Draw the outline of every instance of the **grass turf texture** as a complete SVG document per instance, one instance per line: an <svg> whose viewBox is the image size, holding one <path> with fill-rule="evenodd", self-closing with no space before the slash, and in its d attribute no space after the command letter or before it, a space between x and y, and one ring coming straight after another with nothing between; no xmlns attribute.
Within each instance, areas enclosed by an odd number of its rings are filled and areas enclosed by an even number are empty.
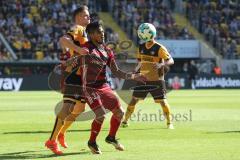
<svg viewBox="0 0 240 160"><path fill-rule="evenodd" d="M103 160L137 160L141 159L148 160L159 160L163 159L170 160L180 160L178 159L190 160L194 159L201 160L235 160L240 159L240 154L239 150L240 146L240 90L183 90L179 91L173 91L168 94L168 99L174 115L179 115L174 120L175 130L166 130L165 121L159 121L159 113L160 107L149 98L139 103L134 116L128 128L121 128L118 134L121 143L125 145L126 151L122 152L117 151L110 145L105 143L104 140L108 132L109 126L109 115L104 124L103 129L99 136L98 141L100 147L103 153L102 155L92 155L89 150L86 144L89 137L90 121L81 122L77 122L72 126L67 134L68 149L62 149L65 155L57 157L44 147L44 142L49 138L55 120L54 107L57 102L61 100L61 95L53 92L0 92L0 159L73 159L79 159L90 160L94 159ZM150 119L150 114L156 115ZM123 103L125 109L127 105Z"/></svg>

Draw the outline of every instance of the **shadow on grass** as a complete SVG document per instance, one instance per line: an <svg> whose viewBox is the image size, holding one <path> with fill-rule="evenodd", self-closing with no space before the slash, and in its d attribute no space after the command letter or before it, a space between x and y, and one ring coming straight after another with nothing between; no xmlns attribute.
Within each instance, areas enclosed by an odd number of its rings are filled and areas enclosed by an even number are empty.
<svg viewBox="0 0 240 160"><path fill-rule="evenodd" d="M53 132L51 131L21 131L17 132L3 132L3 134L38 134L47 133L48 134ZM68 130L68 132L90 132L90 129L85 129L83 130Z"/></svg>
<svg viewBox="0 0 240 160"><path fill-rule="evenodd" d="M8 160L15 159L13 160L20 159L41 159L55 157L62 157L72 155L91 154L90 153L92 152L88 151L75 152L69 153L64 153L63 155L59 156L52 154L41 154L36 152L40 152L38 151L26 151L24 152L14 152L10 153L0 154L0 159ZM42 150L41 150L39 151L44 151Z"/></svg>
<svg viewBox="0 0 240 160"><path fill-rule="evenodd" d="M236 133L240 133L240 131L221 131L219 132L205 132L208 134L229 134Z"/></svg>
<svg viewBox="0 0 240 160"><path fill-rule="evenodd" d="M44 133L48 134L52 133L52 131L21 131L17 132L4 132L1 134L46 134ZM120 128L122 129L121 131L127 130L126 131L132 130L133 131L137 130L135 131L148 130L159 130L164 129L166 128L157 127L155 128ZM85 130L69 130L66 132L89 132L92 130L88 129L83 129ZM103 129L100 131L109 131L109 129Z"/></svg>

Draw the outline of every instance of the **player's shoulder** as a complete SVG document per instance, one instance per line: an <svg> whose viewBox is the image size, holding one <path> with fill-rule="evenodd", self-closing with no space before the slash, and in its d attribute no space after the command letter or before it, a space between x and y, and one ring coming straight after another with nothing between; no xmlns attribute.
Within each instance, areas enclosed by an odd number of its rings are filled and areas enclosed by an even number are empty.
<svg viewBox="0 0 240 160"><path fill-rule="evenodd" d="M104 45L105 49L108 53L113 53L114 52L113 49L106 45Z"/></svg>
<svg viewBox="0 0 240 160"><path fill-rule="evenodd" d="M69 32L77 33L82 32L86 29L82 26L78 25L74 25L70 28Z"/></svg>
<svg viewBox="0 0 240 160"><path fill-rule="evenodd" d="M106 45L104 45L105 51L107 52L108 56L112 57L113 55L114 57L114 52L111 48Z"/></svg>
<svg viewBox="0 0 240 160"><path fill-rule="evenodd" d="M154 44L160 46L160 47L164 47L164 45L157 41L154 41Z"/></svg>
<svg viewBox="0 0 240 160"><path fill-rule="evenodd" d="M168 49L164 46L164 45L159 42L155 41L155 44L159 46L161 49L166 50Z"/></svg>

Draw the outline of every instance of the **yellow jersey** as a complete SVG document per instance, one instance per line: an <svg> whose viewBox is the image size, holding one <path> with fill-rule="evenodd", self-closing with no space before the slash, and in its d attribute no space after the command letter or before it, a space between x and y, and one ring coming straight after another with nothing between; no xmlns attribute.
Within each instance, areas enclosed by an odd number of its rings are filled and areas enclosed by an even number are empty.
<svg viewBox="0 0 240 160"><path fill-rule="evenodd" d="M85 29L86 28L79 25L76 25L72 27L67 33L68 36L70 36L74 44L80 46L80 47L86 43L88 41L87 36ZM79 54L80 53L75 52L75 51L68 48L67 47L64 51L64 54L67 55L68 58L70 58ZM70 66L68 67L67 67L65 71L70 72L71 72L73 68ZM80 69L78 69L76 73L78 75L82 74L80 73Z"/></svg>
<svg viewBox="0 0 240 160"><path fill-rule="evenodd" d="M86 32L85 31L85 27L79 26L81 25L76 25L72 27L67 33L68 36L70 36L74 43L75 44L79 46L81 46L87 42L88 41ZM69 51L71 55L71 57L77 54L79 54L72 50L69 50Z"/></svg>
<svg viewBox="0 0 240 160"><path fill-rule="evenodd" d="M164 73L164 69L156 70L153 69L153 65L157 63L161 63L165 61L163 60L167 60L171 58L171 56L167 50L164 46L156 42L151 43L148 47L146 43L141 44L138 49L137 58L140 62L141 64L140 73L144 75L148 78L149 81L156 81L163 78Z"/></svg>

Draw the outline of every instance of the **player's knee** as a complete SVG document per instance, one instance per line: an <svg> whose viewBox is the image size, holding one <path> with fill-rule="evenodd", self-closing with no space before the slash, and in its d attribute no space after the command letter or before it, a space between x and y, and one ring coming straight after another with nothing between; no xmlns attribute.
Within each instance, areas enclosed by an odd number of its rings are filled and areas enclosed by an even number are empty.
<svg viewBox="0 0 240 160"><path fill-rule="evenodd" d="M163 104L164 105L162 106L169 107L168 101L165 99L164 99Z"/></svg>
<svg viewBox="0 0 240 160"><path fill-rule="evenodd" d="M99 123L103 123L103 122L105 118L105 116L101 116L103 117L98 117L94 120Z"/></svg>
<svg viewBox="0 0 240 160"><path fill-rule="evenodd" d="M58 114L57 117L62 120L64 121L70 113L68 114L64 111L61 110Z"/></svg>
<svg viewBox="0 0 240 160"><path fill-rule="evenodd" d="M120 108L116 108L113 113L113 116L116 116L114 117L120 120L122 120L122 119L124 115L124 111L122 107L118 107Z"/></svg>
<svg viewBox="0 0 240 160"><path fill-rule="evenodd" d="M63 105L62 109L60 111L57 116L59 118L63 120L64 121L72 112L74 108L75 103L74 102L68 103L64 102Z"/></svg>
<svg viewBox="0 0 240 160"><path fill-rule="evenodd" d="M122 119L124 115L124 110L120 109L118 112L118 117Z"/></svg>
<svg viewBox="0 0 240 160"><path fill-rule="evenodd" d="M77 102L74 107L72 113L73 114L77 114L78 115L83 112L85 111L85 103Z"/></svg>
<svg viewBox="0 0 240 160"><path fill-rule="evenodd" d="M105 107L99 106L101 107L97 107L94 109L93 110L94 113L96 118L94 119L100 119L103 118L104 120L107 112L104 108Z"/></svg>
<svg viewBox="0 0 240 160"><path fill-rule="evenodd" d="M78 117L80 113L78 114L72 114L72 113L68 115L65 119L65 121L75 121L77 117Z"/></svg>
<svg viewBox="0 0 240 160"><path fill-rule="evenodd" d="M166 104L166 100L164 99L155 99L155 103L159 103L161 106L165 106Z"/></svg>

